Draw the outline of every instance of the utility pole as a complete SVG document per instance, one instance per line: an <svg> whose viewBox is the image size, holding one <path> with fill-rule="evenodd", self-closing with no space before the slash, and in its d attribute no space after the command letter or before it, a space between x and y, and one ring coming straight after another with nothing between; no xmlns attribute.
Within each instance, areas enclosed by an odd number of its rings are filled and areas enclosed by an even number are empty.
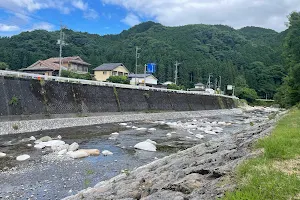
<svg viewBox="0 0 300 200"><path fill-rule="evenodd" d="M61 76L61 71L62 71L61 67L62 61L62 48L65 44L64 40L65 36L64 32L63 34L63 29L66 28L65 26L61 25L60 28L60 39L58 40L58 44L60 45L59 60L59 76Z"/></svg>
<svg viewBox="0 0 300 200"><path fill-rule="evenodd" d="M178 61L176 61L175 66L175 76L174 81L175 79L175 85L177 85L178 79L178 66L182 63L178 63Z"/></svg>
<svg viewBox="0 0 300 200"><path fill-rule="evenodd" d="M209 76L207 85L208 89L211 89L211 79L212 75L213 74L209 73Z"/></svg>
<svg viewBox="0 0 300 200"><path fill-rule="evenodd" d="M136 61L135 76L135 85L137 85L137 73L138 63L138 59L140 55L138 52L141 48L140 49L137 45L136 48Z"/></svg>
<svg viewBox="0 0 300 200"><path fill-rule="evenodd" d="M221 76L219 76L219 87L221 91Z"/></svg>

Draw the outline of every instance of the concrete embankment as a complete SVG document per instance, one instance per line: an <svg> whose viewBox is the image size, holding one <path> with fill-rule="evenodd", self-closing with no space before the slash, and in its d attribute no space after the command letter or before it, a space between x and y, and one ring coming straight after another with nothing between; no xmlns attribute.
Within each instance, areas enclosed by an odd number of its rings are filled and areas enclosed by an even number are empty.
<svg viewBox="0 0 300 200"><path fill-rule="evenodd" d="M101 199L123 199L130 200L139 199L148 200L171 199L182 200L215 199L224 195L225 191L235 187L234 183L231 179L234 168L243 160L257 154L258 153L251 153L250 148L254 141L269 134L274 126L276 119L272 120L267 120L239 131L237 133L223 136L169 156L153 162L147 165L140 167L129 173L120 175L109 180L98 183L95 187L82 191L76 195L67 198L64 200L75 200L84 199L88 200Z"/></svg>
<svg viewBox="0 0 300 200"><path fill-rule="evenodd" d="M112 112L145 111L192 111L218 109L229 109L237 107L233 98L224 96L212 96L196 94L186 94L170 92L166 92L150 90L151 91L144 90L121 88L102 86L88 85L51 81L5 77L0 77L0 115L2 120L20 118L24 119L28 118L31 119L33 115L42 118L48 118L53 115L77 114Z"/></svg>

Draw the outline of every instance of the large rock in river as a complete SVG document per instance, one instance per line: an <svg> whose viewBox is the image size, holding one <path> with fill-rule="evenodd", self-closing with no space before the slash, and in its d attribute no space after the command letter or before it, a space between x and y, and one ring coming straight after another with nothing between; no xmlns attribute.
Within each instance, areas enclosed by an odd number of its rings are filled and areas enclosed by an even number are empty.
<svg viewBox="0 0 300 200"><path fill-rule="evenodd" d="M42 142L47 142L52 140L52 138L48 136L45 136L41 138L38 140Z"/></svg>
<svg viewBox="0 0 300 200"><path fill-rule="evenodd" d="M96 156L100 155L100 151L97 149L80 149L77 151L82 151L87 153L91 156Z"/></svg>
<svg viewBox="0 0 300 200"><path fill-rule="evenodd" d="M0 152L0 158L2 158L6 156L6 154L2 152Z"/></svg>
<svg viewBox="0 0 300 200"><path fill-rule="evenodd" d="M75 151L79 148L79 144L75 142L73 143L69 146L68 151Z"/></svg>
<svg viewBox="0 0 300 200"><path fill-rule="evenodd" d="M153 143L148 141L143 141L145 142L141 142L135 145L134 148L142 150L154 152L156 151L156 147Z"/></svg>
<svg viewBox="0 0 300 200"><path fill-rule="evenodd" d="M30 156L26 154L22 155L21 155L16 158L17 161L24 161L30 158Z"/></svg>
<svg viewBox="0 0 300 200"><path fill-rule="evenodd" d="M67 155L70 155L70 157L75 159L87 157L90 155L86 152L84 151L74 151L76 152L71 152Z"/></svg>

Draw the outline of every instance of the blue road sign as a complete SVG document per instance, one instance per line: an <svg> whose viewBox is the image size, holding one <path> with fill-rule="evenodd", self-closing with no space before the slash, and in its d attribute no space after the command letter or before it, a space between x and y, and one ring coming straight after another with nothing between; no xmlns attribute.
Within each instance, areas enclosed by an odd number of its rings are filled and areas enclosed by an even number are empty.
<svg viewBox="0 0 300 200"><path fill-rule="evenodd" d="M150 73L155 73L156 71L156 64L154 63L148 63L147 66L147 72Z"/></svg>

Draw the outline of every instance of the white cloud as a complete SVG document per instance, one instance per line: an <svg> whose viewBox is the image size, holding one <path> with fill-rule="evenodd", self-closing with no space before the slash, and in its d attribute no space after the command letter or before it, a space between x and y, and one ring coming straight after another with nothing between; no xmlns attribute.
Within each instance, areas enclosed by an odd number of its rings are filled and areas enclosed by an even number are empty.
<svg viewBox="0 0 300 200"><path fill-rule="evenodd" d="M87 9L89 10L85 11L83 16L85 17L83 18L90 19L97 19L99 16L97 12L93 9Z"/></svg>
<svg viewBox="0 0 300 200"><path fill-rule="evenodd" d="M130 12L134 12L141 16L149 18L153 18L157 21L165 25L172 26L191 24L197 24L201 23L208 24L225 24L236 28L240 28L246 26L259 26L274 29L280 31L286 28L284 24L287 20L286 16L291 12L295 10L300 10L300 0L151 0L153 1L145 0L102 0L102 3L122 6Z"/></svg>
<svg viewBox="0 0 300 200"><path fill-rule="evenodd" d="M72 4L74 7L79 9L85 11L88 9L88 4L83 2L82 0L75 0L77 1L73 1Z"/></svg>
<svg viewBox="0 0 300 200"><path fill-rule="evenodd" d="M141 22L138 17L139 16L134 15L133 13L129 13L125 18L120 21L130 26L133 26L138 24L141 23Z"/></svg>
<svg viewBox="0 0 300 200"><path fill-rule="evenodd" d="M46 22L43 22L39 23L33 24L31 31L36 30L45 30L49 31L54 30L54 25L50 24Z"/></svg>
<svg viewBox="0 0 300 200"><path fill-rule="evenodd" d="M0 32L9 32L18 31L20 28L17 26L13 25L9 25L0 23Z"/></svg>

